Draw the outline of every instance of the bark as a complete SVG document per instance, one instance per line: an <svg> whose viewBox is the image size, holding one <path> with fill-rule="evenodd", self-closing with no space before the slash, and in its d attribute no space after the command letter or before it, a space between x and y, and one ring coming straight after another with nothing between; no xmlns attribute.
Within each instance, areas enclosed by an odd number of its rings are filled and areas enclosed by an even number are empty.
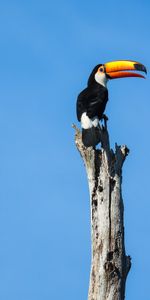
<svg viewBox="0 0 150 300"><path fill-rule="evenodd" d="M89 289L88 300L121 300L125 299L125 288L126 278L131 266L131 260L129 256L126 257L124 241L124 227L123 212L124 212L122 195L121 191L122 177L122 166L129 151L127 147L115 145L115 151L110 149L109 136L107 129L107 125L105 120L105 125L100 127L101 137L101 149L85 148L82 142L80 130L73 125L76 131L75 136L75 142L78 149L84 162L86 169L90 195L91 219L92 258L91 265L90 282Z"/></svg>

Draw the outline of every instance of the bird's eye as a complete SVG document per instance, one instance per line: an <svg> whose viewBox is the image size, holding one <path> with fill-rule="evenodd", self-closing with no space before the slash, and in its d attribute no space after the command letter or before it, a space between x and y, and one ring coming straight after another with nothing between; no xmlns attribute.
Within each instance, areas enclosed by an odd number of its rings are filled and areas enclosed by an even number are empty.
<svg viewBox="0 0 150 300"><path fill-rule="evenodd" d="M98 70L101 72L103 72L103 68L102 67Z"/></svg>

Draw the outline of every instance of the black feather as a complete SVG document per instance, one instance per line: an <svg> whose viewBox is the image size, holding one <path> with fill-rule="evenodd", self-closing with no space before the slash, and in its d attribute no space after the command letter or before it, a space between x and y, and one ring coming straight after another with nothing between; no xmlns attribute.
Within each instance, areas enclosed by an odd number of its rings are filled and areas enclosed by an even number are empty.
<svg viewBox="0 0 150 300"><path fill-rule="evenodd" d="M108 92L107 88L100 84L96 82L95 78L95 74L101 65L97 65L93 70L88 80L88 85L86 89L85 89L78 95L76 109L78 121L81 121L81 117L83 113L87 113L86 114L91 120L96 117L100 120L103 116L104 111L108 100ZM86 147L95 146L100 142L100 135L99 126L95 127L90 128L86 129L82 128L82 139L83 143Z"/></svg>
<svg viewBox="0 0 150 300"><path fill-rule="evenodd" d="M92 126L94 127L87 129L83 129L82 127L82 141L84 145L84 146L88 147L92 147L90 146L95 147L100 141L100 132L99 127L96 127Z"/></svg>
<svg viewBox="0 0 150 300"><path fill-rule="evenodd" d="M96 116L100 119L101 119L105 109L107 101L108 101L108 89L103 86L99 84L95 81L92 86L90 86L85 89L78 95L77 102L77 115L78 121L81 121L81 117L84 112L86 112L89 117L89 118L93 118Z"/></svg>

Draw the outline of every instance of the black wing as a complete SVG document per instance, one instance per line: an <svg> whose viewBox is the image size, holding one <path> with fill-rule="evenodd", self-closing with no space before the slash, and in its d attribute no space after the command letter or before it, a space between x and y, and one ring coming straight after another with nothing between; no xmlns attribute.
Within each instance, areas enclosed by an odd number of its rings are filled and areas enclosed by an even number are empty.
<svg viewBox="0 0 150 300"><path fill-rule="evenodd" d="M104 87L100 85L96 86L87 88L80 93L77 99L77 117L79 122L83 113L86 112L89 117L92 118L96 116L100 119L101 119L105 109L107 101L108 101L108 90Z"/></svg>

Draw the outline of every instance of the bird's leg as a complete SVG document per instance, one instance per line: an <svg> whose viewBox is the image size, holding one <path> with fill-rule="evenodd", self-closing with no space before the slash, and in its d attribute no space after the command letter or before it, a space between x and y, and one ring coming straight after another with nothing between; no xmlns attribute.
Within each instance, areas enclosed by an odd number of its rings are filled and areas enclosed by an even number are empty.
<svg viewBox="0 0 150 300"><path fill-rule="evenodd" d="M104 114L103 113L102 118L104 121L108 121L108 117Z"/></svg>
<svg viewBox="0 0 150 300"><path fill-rule="evenodd" d="M104 128L107 129L107 124L108 118L104 113L102 116L102 120L104 120Z"/></svg>

